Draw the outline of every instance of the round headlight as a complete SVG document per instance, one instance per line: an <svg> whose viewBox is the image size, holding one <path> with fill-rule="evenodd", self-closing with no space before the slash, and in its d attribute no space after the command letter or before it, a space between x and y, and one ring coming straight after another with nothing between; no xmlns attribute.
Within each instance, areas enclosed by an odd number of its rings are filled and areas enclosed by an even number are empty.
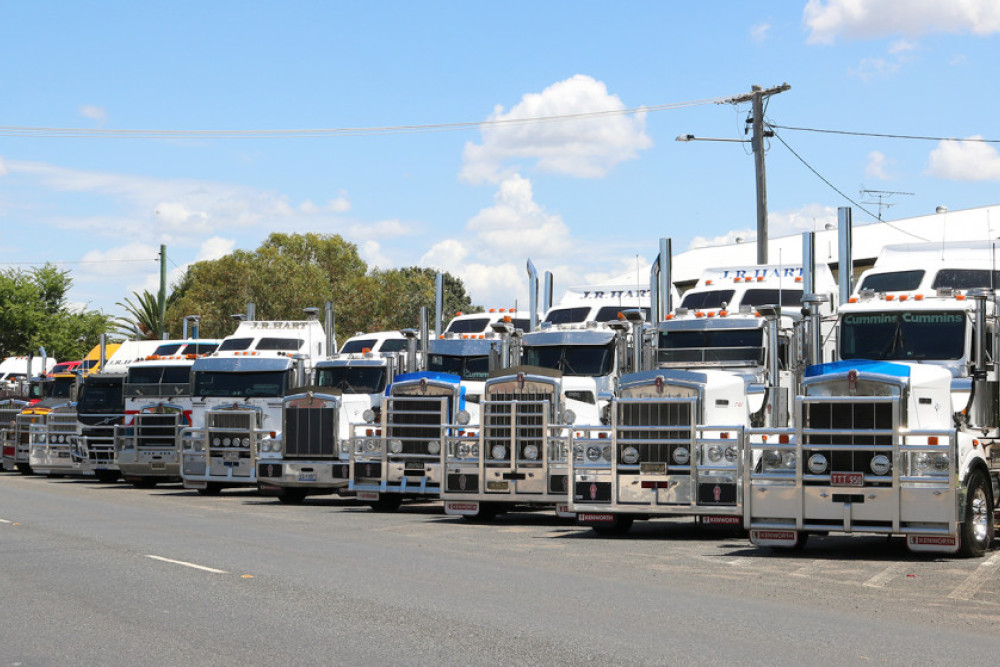
<svg viewBox="0 0 1000 667"><path fill-rule="evenodd" d="M341 452L345 453L349 451L350 444L350 440L348 439L343 439L342 441L341 439L340 450Z"/></svg>
<svg viewBox="0 0 1000 667"><path fill-rule="evenodd" d="M571 409L567 409L563 411L561 416L563 424L571 424L575 423L576 417L575 413Z"/></svg>
<svg viewBox="0 0 1000 667"><path fill-rule="evenodd" d="M507 452L506 446L501 444L497 444L492 446L491 451L491 456L495 459L502 459L506 458Z"/></svg>
<svg viewBox="0 0 1000 667"><path fill-rule="evenodd" d="M242 439L242 443L243 447L245 447L249 448L250 446L250 438L247 437ZM276 451L279 448L275 447Z"/></svg>
<svg viewBox="0 0 1000 667"><path fill-rule="evenodd" d="M434 455L439 455L441 448L440 442L436 440L431 440L433 441L428 442L427 449L429 454Z"/></svg>
<svg viewBox="0 0 1000 667"><path fill-rule="evenodd" d="M231 442L231 438L225 437L227 438L223 438L222 444L227 447L230 446ZM238 440L237 443L238 445Z"/></svg>
<svg viewBox="0 0 1000 667"><path fill-rule="evenodd" d="M796 465L796 458L794 452L784 452L781 457L783 466L788 469L793 469Z"/></svg>
<svg viewBox="0 0 1000 667"><path fill-rule="evenodd" d="M470 447L468 443L462 442L457 445L457 453L458 457L463 458L467 458L470 454Z"/></svg>
<svg viewBox="0 0 1000 667"><path fill-rule="evenodd" d="M607 462L611 462L612 453L612 449L610 445L605 445L602 450L602 458Z"/></svg>
<svg viewBox="0 0 1000 667"><path fill-rule="evenodd" d="M397 454L402 452L403 448L403 442L399 439L392 439L389 445L390 451Z"/></svg>
<svg viewBox="0 0 1000 667"><path fill-rule="evenodd" d="M870 468L875 475L882 476L886 475L889 471L891 466L889 458L884 455L880 454L873 457L870 463Z"/></svg>
<svg viewBox="0 0 1000 667"><path fill-rule="evenodd" d="M622 450L621 457L623 464L632 465L638 462L639 458L639 453L636 447L632 446L627 446Z"/></svg>
<svg viewBox="0 0 1000 667"><path fill-rule="evenodd" d="M583 446L579 444L575 445L574 446L574 454L578 455L582 457L583 453Z"/></svg>
<svg viewBox="0 0 1000 667"><path fill-rule="evenodd" d="M690 460L690 451L685 447L681 446L676 448L675 448L672 456L675 463L679 465L687 465Z"/></svg>
<svg viewBox="0 0 1000 667"><path fill-rule="evenodd" d="M354 438L354 446L357 451L363 451L365 447L365 439L360 437Z"/></svg>
<svg viewBox="0 0 1000 667"><path fill-rule="evenodd" d="M366 423L371 423L375 421L375 412L369 408L362 413L362 417Z"/></svg>
<svg viewBox="0 0 1000 667"><path fill-rule="evenodd" d="M931 456L931 464L936 471L941 472L947 471L949 467L949 458L947 454L943 453L936 453Z"/></svg>
<svg viewBox="0 0 1000 667"><path fill-rule="evenodd" d="M710 447L707 451L708 458L712 462L719 462L722 458L722 451L721 447L715 445Z"/></svg>
<svg viewBox="0 0 1000 667"><path fill-rule="evenodd" d="M369 438L365 440L365 446L366 450L370 452L374 452L379 450L379 440L375 438Z"/></svg>
<svg viewBox="0 0 1000 667"><path fill-rule="evenodd" d="M926 452L919 452L914 455L913 462L916 470L923 472L928 471L930 467L930 455Z"/></svg>
<svg viewBox="0 0 1000 667"><path fill-rule="evenodd" d="M270 452L271 450L271 445L270 441L264 441L261 447L262 451L266 452Z"/></svg>
<svg viewBox="0 0 1000 667"><path fill-rule="evenodd" d="M596 462L601 458L602 454L601 448L597 446L588 446L586 454L588 459L592 462Z"/></svg>
<svg viewBox="0 0 1000 667"><path fill-rule="evenodd" d="M221 440L219 437L215 437L212 441L213 446L220 446L221 444Z"/></svg>
<svg viewBox="0 0 1000 667"><path fill-rule="evenodd" d="M731 445L726 448L724 452L724 456L727 462L731 463L736 461L737 455L737 449L735 445Z"/></svg>
<svg viewBox="0 0 1000 667"><path fill-rule="evenodd" d="M57 442L62 443L66 443L67 439L65 435L60 435L58 436L57 437Z"/></svg>
<svg viewBox="0 0 1000 667"><path fill-rule="evenodd" d="M810 456L808 460L808 469L814 474L822 474L827 470L828 462L827 458L822 454L817 453Z"/></svg>
<svg viewBox="0 0 1000 667"><path fill-rule="evenodd" d="M523 456L527 459L534 460L538 458L539 452L537 445L530 444L523 447Z"/></svg>
<svg viewBox="0 0 1000 667"><path fill-rule="evenodd" d="M471 419L470 413L465 410L460 410L457 415L457 420L460 425L468 425Z"/></svg>
<svg viewBox="0 0 1000 667"><path fill-rule="evenodd" d="M474 444L471 448L471 456L474 457L478 458L480 454L479 444Z"/></svg>
<svg viewBox="0 0 1000 667"><path fill-rule="evenodd" d="M764 450L762 457L764 466L770 468L774 468L780 465L781 461L781 453L777 450Z"/></svg>

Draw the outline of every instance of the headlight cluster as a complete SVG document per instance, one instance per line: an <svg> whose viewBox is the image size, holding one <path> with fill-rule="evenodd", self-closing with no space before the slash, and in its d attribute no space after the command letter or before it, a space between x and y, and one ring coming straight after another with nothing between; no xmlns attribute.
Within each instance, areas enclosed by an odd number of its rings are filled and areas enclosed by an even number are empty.
<svg viewBox="0 0 1000 667"><path fill-rule="evenodd" d="M597 445L589 445L586 450L586 455L588 460L595 463L602 460L609 462L611 461L612 451L610 445L601 446Z"/></svg>
<svg viewBox="0 0 1000 667"><path fill-rule="evenodd" d="M729 445L724 448L720 445L712 445L706 450L707 457L710 463L720 463L724 459L726 463L731 464L735 463L737 456L737 449L735 445ZM685 459L689 458L688 457L685 449ZM676 457L676 449L675 451L675 459Z"/></svg>
<svg viewBox="0 0 1000 667"><path fill-rule="evenodd" d="M261 451L266 452L281 453L282 449L282 441L278 439L265 439L261 444Z"/></svg>
<svg viewBox="0 0 1000 667"><path fill-rule="evenodd" d="M250 437L244 437L214 436L211 442L214 447L239 447L250 448Z"/></svg>
<svg viewBox="0 0 1000 667"><path fill-rule="evenodd" d="M478 444L471 444L468 442L458 441L454 441L452 451L456 452L458 458L479 458L480 449Z"/></svg>
<svg viewBox="0 0 1000 667"><path fill-rule="evenodd" d="M787 472L793 472L796 465L796 458L795 453L791 451L765 450L762 456L762 466L764 470Z"/></svg>
<svg viewBox="0 0 1000 667"><path fill-rule="evenodd" d="M354 439L354 447L356 453L375 453L381 451L381 439L376 437L358 437Z"/></svg>
<svg viewBox="0 0 1000 667"><path fill-rule="evenodd" d="M911 455L914 474L932 474L934 475L947 474L950 466L949 455L945 452L936 453L928 452L918 452Z"/></svg>

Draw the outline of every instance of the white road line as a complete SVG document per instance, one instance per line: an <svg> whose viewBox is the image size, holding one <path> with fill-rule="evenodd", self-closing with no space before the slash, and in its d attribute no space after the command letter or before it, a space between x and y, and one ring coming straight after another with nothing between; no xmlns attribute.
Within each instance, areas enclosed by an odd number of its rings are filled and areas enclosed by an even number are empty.
<svg viewBox="0 0 1000 667"><path fill-rule="evenodd" d="M184 561L176 560L154 555L146 555L145 557L164 562L170 563L217 574L228 574L228 572L226 571L208 567Z"/></svg>
<svg viewBox="0 0 1000 667"><path fill-rule="evenodd" d="M982 586L988 581L993 572L1000 569L1000 553L998 553L979 565L979 567L961 584L952 591L947 597L951 599L964 600L971 600Z"/></svg>
<svg viewBox="0 0 1000 667"><path fill-rule="evenodd" d="M0 523L7 524L13 524L13 522L8 520L0 519Z"/></svg>
<svg viewBox="0 0 1000 667"><path fill-rule="evenodd" d="M792 576L803 577L807 577L812 576L818 573L826 561L817 559L791 573Z"/></svg>
<svg viewBox="0 0 1000 667"><path fill-rule="evenodd" d="M880 573L872 577L863 584L864 586L880 588L885 586L888 582L908 566L908 563L897 563L887 567Z"/></svg>

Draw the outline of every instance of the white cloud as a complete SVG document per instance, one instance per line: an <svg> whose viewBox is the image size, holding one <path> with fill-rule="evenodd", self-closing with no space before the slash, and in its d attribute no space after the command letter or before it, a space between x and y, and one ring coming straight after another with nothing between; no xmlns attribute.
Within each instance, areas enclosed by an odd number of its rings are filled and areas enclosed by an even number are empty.
<svg viewBox="0 0 1000 667"><path fill-rule="evenodd" d="M8 172L3 159L1 155L0 158L0 176L5 176Z"/></svg>
<svg viewBox="0 0 1000 667"><path fill-rule="evenodd" d="M569 236L569 229L559 215L548 214L533 198L532 182L515 173L503 181L494 197L495 205L480 211L467 224L467 229L476 233L483 247L498 253L515 252L523 254L527 248L556 248L565 247Z"/></svg>
<svg viewBox="0 0 1000 667"><path fill-rule="evenodd" d="M319 207L309 200L305 200L298 207L300 212L307 214L311 214L315 213L319 211Z"/></svg>
<svg viewBox="0 0 1000 667"><path fill-rule="evenodd" d="M235 240L222 238L217 236L205 240L201 245L195 261L206 261L215 260L232 253L235 246Z"/></svg>
<svg viewBox="0 0 1000 667"><path fill-rule="evenodd" d="M421 265L439 268L450 271L462 267L470 251L457 239L446 239L435 244L420 260Z"/></svg>
<svg viewBox="0 0 1000 667"><path fill-rule="evenodd" d="M374 237L384 240L412 235L416 232L415 225L411 224L407 224L397 219L389 219L370 223L357 223L350 226L346 231L346 236L358 239L366 239Z"/></svg>
<svg viewBox="0 0 1000 667"><path fill-rule="evenodd" d="M112 278L117 282L126 282L150 271L159 272L159 247L141 243L132 243L103 250L92 250L84 254L78 267L74 267L74 281L85 282L99 280L103 281Z"/></svg>
<svg viewBox="0 0 1000 667"><path fill-rule="evenodd" d="M939 178L962 181L989 181L1000 180L1000 155L993 146L979 141L942 141L930 154L929 159L928 174ZM968 139L983 139L979 134Z"/></svg>
<svg viewBox="0 0 1000 667"><path fill-rule="evenodd" d="M103 125L107 120L108 116L106 110L101 107L90 105L87 105L80 107L79 112L82 116L95 121L99 125Z"/></svg>
<svg viewBox="0 0 1000 667"><path fill-rule="evenodd" d="M502 123L482 126L480 144L469 142L465 145L461 178L474 183L498 182L514 171L518 163L535 162L540 170L585 178L601 178L618 163L636 158L639 151L650 147L652 142L645 132L645 113L629 115L616 114L585 118L543 122L504 122L538 118L620 110L627 108L616 95L609 94L605 84L585 75L577 75L552 85L539 93L526 94L508 113L499 105L487 120Z"/></svg>
<svg viewBox="0 0 1000 667"><path fill-rule="evenodd" d="M373 240L366 240L359 243L359 253L361 257L368 265L369 269L378 268L385 270L392 268L394 265L393 261L383 253L381 244Z"/></svg>
<svg viewBox="0 0 1000 667"><path fill-rule="evenodd" d="M759 43L765 42L771 27L770 23L760 23L751 27L750 34L752 41Z"/></svg>
<svg viewBox="0 0 1000 667"><path fill-rule="evenodd" d="M884 154L879 151L872 151L868 156L868 162L865 173L867 177L875 178L881 180L891 180L891 177L886 170L890 163L887 159Z"/></svg>
<svg viewBox="0 0 1000 667"><path fill-rule="evenodd" d="M327 208L334 213L344 213L350 210L352 205L345 191L341 190L336 198L329 200L327 204Z"/></svg>
<svg viewBox="0 0 1000 667"><path fill-rule="evenodd" d="M838 217L836 208L818 204L813 204L787 211L768 211L768 238L773 239L778 237L799 234L805 232L823 230L828 223L836 226ZM688 249L732 244L738 242L755 243L757 236L756 227L732 230L716 237L705 237L699 236L692 239Z"/></svg>
<svg viewBox="0 0 1000 667"><path fill-rule="evenodd" d="M899 40L889 45L888 52L893 55L916 50L917 44L909 40Z"/></svg>
<svg viewBox="0 0 1000 667"><path fill-rule="evenodd" d="M803 20L809 31L808 43L831 44L840 36L849 39L868 39L900 34L913 36L940 33L970 33L982 36L1000 32L1000 4L993 0L809 0L803 11Z"/></svg>

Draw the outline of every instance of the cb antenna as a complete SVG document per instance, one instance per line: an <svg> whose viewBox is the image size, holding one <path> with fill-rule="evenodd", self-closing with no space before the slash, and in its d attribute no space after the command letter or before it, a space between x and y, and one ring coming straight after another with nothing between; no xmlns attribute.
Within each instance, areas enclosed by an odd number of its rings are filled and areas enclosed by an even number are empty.
<svg viewBox="0 0 1000 667"><path fill-rule="evenodd" d="M911 192L887 191L880 190L862 189L860 192L862 197L873 197L878 201L861 201L865 204L878 206L878 214L877 218L880 223L882 220L882 212L883 208L890 208L897 203L888 201L895 195L912 196L915 194Z"/></svg>

